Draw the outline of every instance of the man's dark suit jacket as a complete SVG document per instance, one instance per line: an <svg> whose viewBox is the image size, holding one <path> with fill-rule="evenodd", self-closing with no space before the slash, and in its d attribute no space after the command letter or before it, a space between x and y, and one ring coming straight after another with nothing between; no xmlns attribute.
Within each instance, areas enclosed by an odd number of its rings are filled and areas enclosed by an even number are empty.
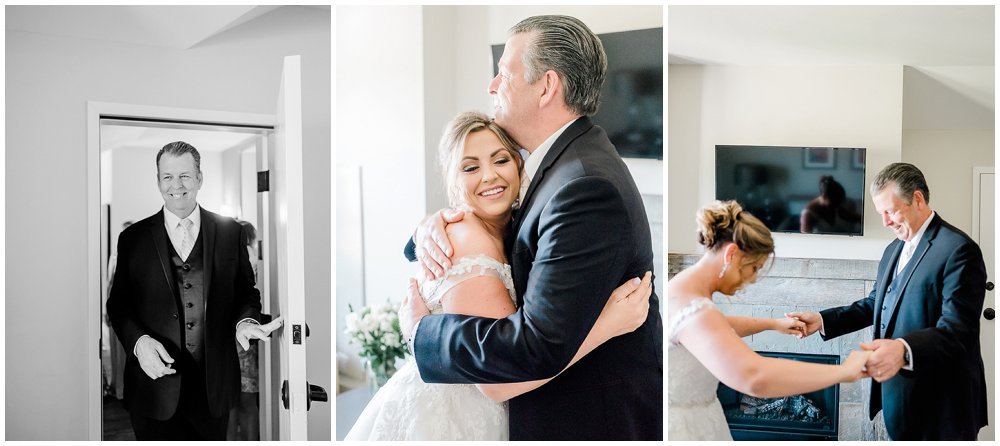
<svg viewBox="0 0 1000 446"><path fill-rule="evenodd" d="M170 241L164 225L164 209L157 213L126 228L119 236L117 270L107 303L109 318L127 353L125 372L125 404L129 411L152 419L165 420L173 416L178 406L184 370L152 380L145 374L133 352L136 341L145 334L160 342L175 361L185 352L182 336L184 329L183 310L175 287L168 245ZM201 233L204 261L205 315L204 364L209 410L216 418L228 412L239 396L240 374L235 338L235 327L244 317L259 320L261 304L247 250L240 237L240 226L235 220L201 209Z"/></svg>
<svg viewBox="0 0 1000 446"><path fill-rule="evenodd" d="M518 298L518 312L501 320L457 315L426 316L419 324L414 348L422 380L432 383L500 383L536 380L555 376L569 363L604 307L612 291L626 281L653 270L650 230L643 204L632 177L604 131L583 116L570 125L549 150L531 182L505 243ZM609 340L543 387L510 400L510 439L631 439L662 440L663 394L662 325L656 293L652 294L647 321L634 332Z"/></svg>
<svg viewBox="0 0 1000 446"><path fill-rule="evenodd" d="M894 440L975 440L979 429L987 424L987 401L984 368L980 348L980 314L983 308L987 277L980 247L965 234L935 215L918 244L910 262L919 262L912 268L906 267L897 279L904 288L887 321L879 320L887 287L904 243L897 239L886 248L879 265L876 283L868 297L848 306L822 311L826 340L873 325L875 338L880 338L880 324L886 324L884 339L903 338L912 348L914 371L901 370L897 376L883 383L872 382L870 417L874 418L879 410L884 410L884 418L890 438Z"/></svg>

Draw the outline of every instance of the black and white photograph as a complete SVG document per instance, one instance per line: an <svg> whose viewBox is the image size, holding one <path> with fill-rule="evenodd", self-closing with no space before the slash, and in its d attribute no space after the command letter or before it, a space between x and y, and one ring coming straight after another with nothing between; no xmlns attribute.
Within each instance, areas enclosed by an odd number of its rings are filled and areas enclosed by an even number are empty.
<svg viewBox="0 0 1000 446"><path fill-rule="evenodd" d="M7 228L6 267L6 440L330 440L332 412L330 251L331 79L331 6L5 6Z"/></svg>
<svg viewBox="0 0 1000 446"><path fill-rule="evenodd" d="M668 440L771 441L995 440L994 218L995 214L995 25L994 6L687 6L668 6L668 281L665 289L668 402Z"/></svg>
<svg viewBox="0 0 1000 446"><path fill-rule="evenodd" d="M336 182L337 196L337 440L663 440L663 373L661 303L663 180L663 7L653 6L337 6L336 11L337 88Z"/></svg>

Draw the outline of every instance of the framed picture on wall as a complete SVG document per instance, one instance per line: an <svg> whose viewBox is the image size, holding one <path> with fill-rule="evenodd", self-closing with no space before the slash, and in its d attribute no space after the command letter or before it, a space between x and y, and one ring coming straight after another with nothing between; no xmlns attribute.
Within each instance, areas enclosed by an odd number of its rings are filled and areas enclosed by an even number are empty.
<svg viewBox="0 0 1000 446"><path fill-rule="evenodd" d="M851 168L858 170L865 170L865 158L866 150L853 150L851 157Z"/></svg>
<svg viewBox="0 0 1000 446"><path fill-rule="evenodd" d="M835 158L833 148L807 148L803 152L803 167L807 169L831 169L835 167Z"/></svg>

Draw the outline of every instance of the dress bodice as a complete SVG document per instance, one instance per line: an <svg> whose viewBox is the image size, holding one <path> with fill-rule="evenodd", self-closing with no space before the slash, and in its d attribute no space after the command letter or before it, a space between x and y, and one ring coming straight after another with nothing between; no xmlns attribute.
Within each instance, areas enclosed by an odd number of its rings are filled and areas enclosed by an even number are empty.
<svg viewBox="0 0 1000 446"><path fill-rule="evenodd" d="M678 338L688 323L697 316L707 311L719 311L709 298L700 298L692 301L669 319L668 326L668 438L672 440L730 440L731 436L716 393L720 381L696 359L694 355L678 342Z"/></svg>

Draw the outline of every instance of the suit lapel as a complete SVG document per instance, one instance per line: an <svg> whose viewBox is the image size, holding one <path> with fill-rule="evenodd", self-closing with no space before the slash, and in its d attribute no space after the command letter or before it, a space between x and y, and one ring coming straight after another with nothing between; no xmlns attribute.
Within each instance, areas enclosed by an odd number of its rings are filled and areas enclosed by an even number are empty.
<svg viewBox="0 0 1000 446"><path fill-rule="evenodd" d="M569 144L594 126L588 116L582 116L570 125L559 137L548 151L540 164L538 169L534 176L531 180L523 201L515 217L514 226L515 230L519 229L531 203L533 195L538 186L542 181L547 171L554 163L557 158L565 151Z"/></svg>
<svg viewBox="0 0 1000 446"><path fill-rule="evenodd" d="M216 223L213 214L201 208L201 229L203 240L204 291L205 295L204 300L207 306L214 264L216 227Z"/></svg>
<svg viewBox="0 0 1000 446"><path fill-rule="evenodd" d="M173 278L168 245L169 241L165 226L163 213L166 209L161 209L160 213L156 213L150 228L152 238L164 276L170 290L172 296L177 296Z"/></svg>
<svg viewBox="0 0 1000 446"><path fill-rule="evenodd" d="M929 224L908 263L901 272L902 276L898 278L898 288L899 298L896 299L889 313L891 320L894 320L907 285L914 272L919 265L920 260L924 257L932 245L933 241L940 227L939 217L936 214L933 221ZM887 337L891 332L894 326L887 323L886 333Z"/></svg>
<svg viewBox="0 0 1000 446"><path fill-rule="evenodd" d="M893 243L898 245L893 250L891 255L877 283L876 298L874 316L874 326L875 331L873 335L876 339L881 334L879 329L881 322L881 318L882 312L878 310L882 307L884 302L886 291L891 283L897 262L902 250L903 243L897 239Z"/></svg>

